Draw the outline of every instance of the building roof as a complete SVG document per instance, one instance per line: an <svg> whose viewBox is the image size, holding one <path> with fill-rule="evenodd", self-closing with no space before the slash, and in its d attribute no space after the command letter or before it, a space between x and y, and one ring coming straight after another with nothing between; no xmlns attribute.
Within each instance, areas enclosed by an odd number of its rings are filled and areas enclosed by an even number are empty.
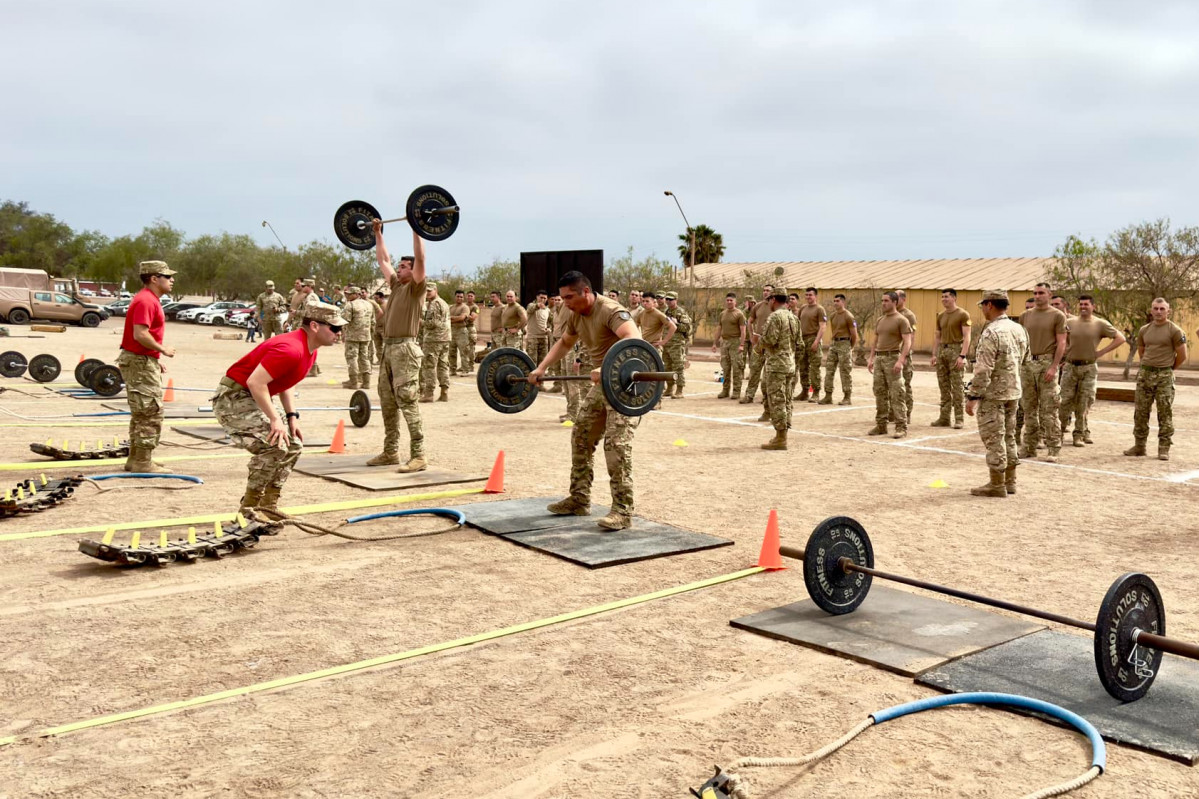
<svg viewBox="0 0 1199 799"><path fill-rule="evenodd" d="M959 290L982 290L992 288L1012 290L1031 290L1037 282L1043 281L1052 258L984 258L870 261L772 262L707 263L695 265L696 281L715 286L728 287L742 285L745 271L773 276L777 267L784 269L778 281L792 288L811 285L822 288L859 289L863 288L921 290L952 288Z"/></svg>

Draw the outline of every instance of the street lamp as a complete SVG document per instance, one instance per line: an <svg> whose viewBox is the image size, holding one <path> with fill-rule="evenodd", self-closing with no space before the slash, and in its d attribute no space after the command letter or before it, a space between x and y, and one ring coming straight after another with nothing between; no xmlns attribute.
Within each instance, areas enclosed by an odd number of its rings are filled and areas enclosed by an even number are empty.
<svg viewBox="0 0 1199 799"><path fill-rule="evenodd" d="M664 194L672 198L675 202L684 220L690 235L689 258L690 266L689 270L690 274L689 284L694 288L695 246L695 230L690 224L685 215L676 195L672 191L666 190Z"/></svg>
<svg viewBox="0 0 1199 799"><path fill-rule="evenodd" d="M265 228L269 228L279 242L282 248L286 251L287 249L274 229L267 220L262 220L261 226Z"/></svg>

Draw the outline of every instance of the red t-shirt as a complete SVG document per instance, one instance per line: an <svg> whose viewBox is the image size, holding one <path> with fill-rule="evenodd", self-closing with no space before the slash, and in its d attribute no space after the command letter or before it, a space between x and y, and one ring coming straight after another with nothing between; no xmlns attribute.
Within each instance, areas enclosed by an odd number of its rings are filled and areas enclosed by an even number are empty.
<svg viewBox="0 0 1199 799"><path fill-rule="evenodd" d="M125 321L121 349L137 354L148 356L157 359L161 357L159 352L145 347L134 338L134 325L147 325L150 335L160 345L163 341L165 318L159 298L148 288L143 288L133 298L128 307Z"/></svg>
<svg viewBox="0 0 1199 799"><path fill-rule="evenodd" d="M317 359L317 350L309 351L306 331L297 330L290 333L278 335L263 342L229 368L225 375L244 387L253 371L261 364L272 377L268 387L269 395L274 396L298 384L307 374Z"/></svg>

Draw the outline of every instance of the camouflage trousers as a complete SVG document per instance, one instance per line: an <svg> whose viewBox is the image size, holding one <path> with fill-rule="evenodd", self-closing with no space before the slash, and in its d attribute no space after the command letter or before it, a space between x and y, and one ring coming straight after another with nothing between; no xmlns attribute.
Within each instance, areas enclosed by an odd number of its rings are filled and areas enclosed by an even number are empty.
<svg viewBox="0 0 1199 799"><path fill-rule="evenodd" d="M417 385L424 354L414 339L410 338L385 339L378 383L381 413L383 417L385 432L383 447L384 454L397 455L400 436L399 419L401 412L406 422L410 438L410 458L423 457L423 426L418 404Z"/></svg>
<svg viewBox="0 0 1199 799"><path fill-rule="evenodd" d="M467 326L452 327L451 346L449 352L449 369L451 373L464 372L473 369L473 349L470 345Z"/></svg>
<svg viewBox="0 0 1199 799"><path fill-rule="evenodd" d="M894 373L894 368L898 361L898 353L877 353L874 361L873 390L876 402L876 424L885 427L888 421L894 422L898 430L906 430L907 422L907 408L902 375Z"/></svg>
<svg viewBox="0 0 1199 799"><path fill-rule="evenodd" d="M371 345L372 343L371 360L376 364L381 362L383 348L382 337L376 333L372 333Z"/></svg>
<svg viewBox="0 0 1199 799"><path fill-rule="evenodd" d="M681 335L677 334L665 345L662 351L665 371L674 373L674 379L666 382L666 392L668 396L673 387L677 386L680 392L686 386L685 371L687 347L685 341Z"/></svg>
<svg viewBox="0 0 1199 799"><path fill-rule="evenodd" d="M367 378L371 376L371 364L369 353L371 342L367 341L346 341L344 345L347 367L350 379Z"/></svg>
<svg viewBox="0 0 1199 799"><path fill-rule="evenodd" d="M730 386L733 396L740 396L744 376L741 362L740 339L735 340L722 340L720 346L720 360L724 384L721 393L728 393Z"/></svg>
<svg viewBox="0 0 1199 799"><path fill-rule="evenodd" d="M302 452L302 443L291 436L289 429L282 444L269 444L270 421L257 405L249 390L224 377L212 400L212 409L217 420L236 445L252 453L248 468L247 491L258 492L270 487L281 490ZM272 401L279 418L285 418L283 410L276 399Z"/></svg>
<svg viewBox="0 0 1199 799"><path fill-rule="evenodd" d="M526 352L532 359L534 363L539 365L549 352L549 338L537 338L529 337L526 342Z"/></svg>
<svg viewBox="0 0 1199 799"><path fill-rule="evenodd" d="M262 336L264 340L268 339L283 332L282 327L278 321L278 316L268 313L262 316L261 323Z"/></svg>
<svg viewBox="0 0 1199 799"><path fill-rule="evenodd" d="M758 387L763 371L765 356L764 352L758 347L754 347L751 352L751 358L748 382L745 393L743 397L752 400Z"/></svg>
<svg viewBox="0 0 1199 799"><path fill-rule="evenodd" d="M502 330L493 335L497 347L511 347L524 350L524 336L519 333L509 333Z"/></svg>
<svg viewBox="0 0 1199 799"><path fill-rule="evenodd" d="M792 397L796 376L796 372L770 371L764 375L763 383L765 395L767 399L766 404L772 425L776 431L783 432L790 428L792 413Z"/></svg>
<svg viewBox="0 0 1199 799"><path fill-rule="evenodd" d="M593 456L599 440L603 437L603 446L611 490L611 511L632 517L634 511L634 500L632 470L632 447L635 430L641 417L628 417L617 412L608 405L599 386L592 385L587 387L571 433L572 461L570 480L570 496L581 502L590 503L593 478Z"/></svg>
<svg viewBox="0 0 1199 799"><path fill-rule="evenodd" d="M977 410L978 428L980 436L986 450L986 461L991 471L1004 471L1007 467L1018 465L1018 456L1015 421L1019 400L996 400L984 399L979 402Z"/></svg>
<svg viewBox="0 0 1199 799"><path fill-rule="evenodd" d="M796 376L805 396L810 388L813 395L819 395L821 390L821 369L823 358L822 346L818 344L814 351L811 346L817 341L814 334L801 337L801 345L795 350L796 364Z"/></svg>
<svg viewBox="0 0 1199 799"><path fill-rule="evenodd" d="M130 411L129 440L132 447L152 449L158 445L164 416L163 399L162 368L158 359L122 350L116 362L125 385Z"/></svg>
<svg viewBox="0 0 1199 799"><path fill-rule="evenodd" d="M1025 421L1023 432L1025 448L1034 449L1037 442L1042 436L1050 454L1058 454L1061 444L1060 397L1058 383L1054 380L1046 381L1045 376L1052 362L1050 358L1026 361L1021 367L1021 380L1023 392L1021 403L1024 413Z"/></svg>
<svg viewBox="0 0 1199 799"><path fill-rule="evenodd" d="M1066 362L1061 365L1060 402L1060 422L1063 433L1070 425L1072 416L1075 420L1074 433L1080 435L1089 432L1089 411L1095 399L1098 368L1096 363L1076 365Z"/></svg>
<svg viewBox="0 0 1199 799"><path fill-rule="evenodd" d="M905 421L910 420L914 407L914 397L912 387L912 382L914 374L914 369L912 363L912 354L909 350L908 356L905 360L902 371L902 375L904 388L904 401L903 406L905 414Z"/></svg>
<svg viewBox="0 0 1199 799"><path fill-rule="evenodd" d="M577 344L568 354L551 368L551 374L555 368L558 375L577 374L585 374L591 370L590 359L582 353ZM590 390L590 386L582 381L564 381L562 385L567 405L567 414L572 421L577 420L582 397Z"/></svg>
<svg viewBox="0 0 1199 799"><path fill-rule="evenodd" d="M852 391L852 351L851 342L847 340L835 340L830 347L825 369L824 388L825 396L831 398L834 388L834 373L839 372L842 385L842 391L845 398L850 398Z"/></svg>
<svg viewBox="0 0 1199 799"><path fill-rule="evenodd" d="M451 344L449 341L426 341L421 348L423 355L420 371L421 394L428 396L432 395L435 387L449 389L449 352Z"/></svg>
<svg viewBox="0 0 1199 799"><path fill-rule="evenodd" d="M964 368L955 368L961 349L961 343L951 344L942 344L936 355L936 372L940 394L940 419L948 422L952 416L955 421L964 421Z"/></svg>
<svg viewBox="0 0 1199 799"><path fill-rule="evenodd" d="M467 360L465 364L461 366L461 370L469 374L474 374L475 356L477 348L477 332L476 328L472 326L467 328Z"/></svg>
<svg viewBox="0 0 1199 799"><path fill-rule="evenodd" d="M1135 397L1134 426L1134 436L1137 443L1143 444L1147 439L1149 432L1149 419L1151 410L1156 404L1158 427L1158 447L1171 447L1174 428L1172 413L1172 405L1175 394L1175 384L1173 368L1165 367L1150 367L1142 365L1138 373Z"/></svg>

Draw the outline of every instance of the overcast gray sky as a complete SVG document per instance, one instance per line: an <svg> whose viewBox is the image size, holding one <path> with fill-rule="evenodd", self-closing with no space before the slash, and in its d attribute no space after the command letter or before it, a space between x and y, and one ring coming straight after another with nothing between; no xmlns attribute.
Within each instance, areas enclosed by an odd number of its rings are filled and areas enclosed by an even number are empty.
<svg viewBox="0 0 1199 799"><path fill-rule="evenodd" d="M1192 2L743 2L471 2L435 3L225 2L0 2L3 120L0 124L0 198L22 200L79 228L132 234L160 216L193 236L225 230L273 241L259 223L268 218L287 245L332 236L331 214L346 199L366 199L388 215L401 215L408 192L420 183L444 184L464 208L456 237L430 247L431 267L470 270L493 257L516 258L522 250L592 248L673 258L684 223L663 189L676 191L689 218L722 232L730 261L1047 255L1070 232L1099 236L1126 224L1168 215L1179 225L1198 224L1199 5Z"/></svg>

